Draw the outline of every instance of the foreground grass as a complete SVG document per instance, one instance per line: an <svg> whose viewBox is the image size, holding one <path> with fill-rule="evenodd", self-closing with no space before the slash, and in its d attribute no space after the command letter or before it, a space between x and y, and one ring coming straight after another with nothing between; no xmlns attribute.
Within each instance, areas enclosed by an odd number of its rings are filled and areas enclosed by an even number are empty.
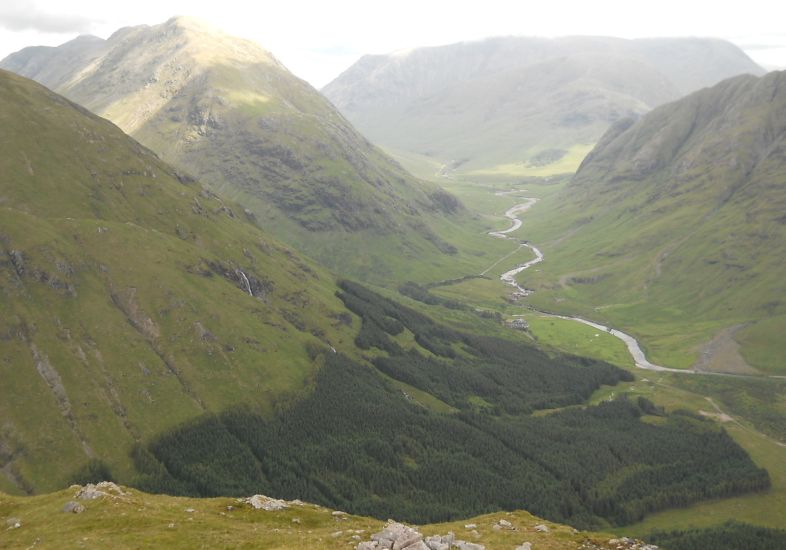
<svg viewBox="0 0 786 550"><path fill-rule="evenodd" d="M147 494L136 490L126 490L126 496L81 501L87 510L79 514L62 512L64 504L74 498L77 487L54 493L31 497L16 497L0 494L0 545L4 548L132 548L146 547L167 548L251 548L280 549L305 548L353 548L361 540L369 540L371 534L381 530L385 522L369 518L334 513L329 509L310 504L293 504L289 509L271 512L253 509L232 498L196 499ZM602 534L578 532L569 527L544 521L523 511L490 514L467 520L424 526L418 529L426 536L454 532L458 538L481 543L488 549L510 549L528 540L539 550L577 549L585 540L603 545L611 536ZM496 530L491 527L501 519L511 522L516 530ZM19 519L22 527L6 529L5 522L10 518ZM541 523L551 528L547 533L538 532L533 528ZM475 523L478 536L474 536L464 525Z"/></svg>

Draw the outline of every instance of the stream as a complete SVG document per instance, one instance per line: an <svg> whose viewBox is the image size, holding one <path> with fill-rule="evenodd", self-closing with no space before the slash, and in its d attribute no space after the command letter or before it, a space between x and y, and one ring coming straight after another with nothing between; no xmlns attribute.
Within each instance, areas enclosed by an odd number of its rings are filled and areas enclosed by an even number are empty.
<svg viewBox="0 0 786 550"><path fill-rule="evenodd" d="M676 369L660 366L648 361L637 340L628 334L596 322L578 317L557 315L537 310L533 310L542 315L554 318L579 322L607 333L621 340L626 346L637 368L653 371L683 373L697 373L693 370ZM544 255L540 249L525 241L519 241L520 247L527 247L533 251L535 258L519 265L501 275L500 279L506 284L515 288L521 297L527 296L533 292L519 285L515 278L518 274L544 260ZM517 239L508 235L521 227L523 222L518 216L529 210L539 199L530 197L522 197L526 202L515 205L507 210L504 215L512 222L510 227L504 230L489 232L489 236L517 241ZM514 190L494 193L498 196L520 193ZM720 373L706 373L710 374L722 374Z"/></svg>

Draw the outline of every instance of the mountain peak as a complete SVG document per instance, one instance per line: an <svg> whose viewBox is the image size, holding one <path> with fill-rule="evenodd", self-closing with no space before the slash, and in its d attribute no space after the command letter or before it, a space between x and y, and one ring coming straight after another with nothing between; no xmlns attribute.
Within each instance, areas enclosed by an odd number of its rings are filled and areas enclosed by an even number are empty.
<svg viewBox="0 0 786 550"><path fill-rule="evenodd" d="M255 42L236 37L228 34L208 21L197 17L182 15L171 17L163 23L151 26L143 26L157 35L161 34L165 35L172 34L192 38L197 38L199 42L209 41L211 48L215 48L217 43L226 43L241 44L246 48L264 52L265 57L272 57L270 53Z"/></svg>
<svg viewBox="0 0 786 550"><path fill-rule="evenodd" d="M188 29L213 32L218 34L222 34L220 30L213 26L205 20L191 16L183 15L178 15L171 18L164 23L163 26L170 27L176 27L184 29Z"/></svg>

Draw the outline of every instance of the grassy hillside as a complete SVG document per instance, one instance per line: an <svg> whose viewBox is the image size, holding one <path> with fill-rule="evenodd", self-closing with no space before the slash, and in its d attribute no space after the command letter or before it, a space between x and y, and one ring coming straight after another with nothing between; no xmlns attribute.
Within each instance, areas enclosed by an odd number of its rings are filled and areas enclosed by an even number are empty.
<svg viewBox="0 0 786 550"><path fill-rule="evenodd" d="M590 148L613 122L632 113L640 114L697 89L741 73L763 74L763 70L732 44L716 39L681 39L629 40L599 37L570 37L551 39L519 37L499 37L484 40L364 57L323 89L327 97L370 139L388 148L433 159L449 172L474 177L513 178L559 166L563 173L574 172L582 158L576 158L576 150Z"/></svg>
<svg viewBox="0 0 786 550"><path fill-rule="evenodd" d="M133 472L129 453L133 444L195 416L244 402L264 415L276 403L300 392L316 368L305 349L307 345L334 346L352 355L352 334L332 276L262 233L243 209L222 199L172 169L112 125L34 83L3 71L0 75L0 175L0 380L0 487L7 491L40 491L60 487L94 456L108 462L116 476L125 477Z"/></svg>
<svg viewBox="0 0 786 550"><path fill-rule="evenodd" d="M362 136L316 90L290 73L268 52L252 42L232 37L187 18L176 18L160 25L121 29L104 42L78 40L56 48L30 48L9 56L0 66L37 80L116 124L174 166L199 178L212 190L243 205L256 215L258 223L273 235L322 262L345 273L381 282L412 270L434 271L453 268L459 255L467 263L487 253L484 246L473 240L472 220L457 201L434 184L415 179ZM461 242L461 254L455 248Z"/></svg>
<svg viewBox="0 0 786 550"><path fill-rule="evenodd" d="M260 491L288 498L299 497L356 513L418 521L448 520L496 510L524 508L547 518L585 528L636 522L650 512L716 496L723 497L767 489L770 480L725 433L708 421L678 412L667 416L652 409L646 400L616 401L586 408L581 405L594 389L631 377L605 363L538 351L508 330L505 337L475 335L453 329L356 285L342 282L342 300L364 320L355 341L376 368L368 369L340 354L318 354L321 367L310 396L266 419L241 408L202 417L168 432L136 451L140 488L205 496ZM562 407L558 414L541 414Z"/></svg>
<svg viewBox="0 0 786 550"><path fill-rule="evenodd" d="M526 237L541 246L547 258L538 271L521 275L526 284L537 289L531 303L550 311L571 311L627 329L640 337L654 361L675 366L744 373L783 374L784 347L778 335L786 325L784 264L786 235L783 213L786 203L786 181L783 176L786 149L783 138L786 103L785 73L772 73L764 77L738 77L653 111L638 122L628 121L610 130L561 193L551 194L528 213Z"/></svg>
<svg viewBox="0 0 786 550"><path fill-rule="evenodd" d="M81 501L87 510L77 515L62 512L63 506L74 498L79 488L74 487L55 493L33 497L11 497L0 493L0 519L3 523L3 548L26 548L33 544L40 548L74 548L93 547L136 548L140 546L176 548L215 547L284 549L299 548L327 549L341 547L354 548L360 540L367 540L386 526L385 521L350 515L334 515L331 509L303 503L290 503L290 508L278 511L255 510L233 498L196 499L153 495L122 487L123 496L103 497L93 501ZM614 535L590 532L576 532L570 527L545 521L524 511L494 513L456 522L424 525L416 528L425 536L444 535L453 531L458 538L482 544L489 550L507 550L529 540L535 548L549 550L575 550L589 544L598 550L617 549L621 543ZM5 521L10 518L20 519L20 528L6 530ZM511 523L512 529L495 529L501 520ZM534 528L546 524L549 532L541 532ZM465 528L474 523L476 528Z"/></svg>

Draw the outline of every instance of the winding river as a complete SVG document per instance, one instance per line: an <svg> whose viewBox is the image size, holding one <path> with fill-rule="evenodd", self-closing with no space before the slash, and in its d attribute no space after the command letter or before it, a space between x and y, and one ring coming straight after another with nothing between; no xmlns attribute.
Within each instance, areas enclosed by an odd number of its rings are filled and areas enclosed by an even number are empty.
<svg viewBox="0 0 786 550"><path fill-rule="evenodd" d="M637 340L628 334L596 322L578 317L563 316L536 310L539 314L554 318L579 322L605 332L620 339L626 346L637 368L653 371L683 373L696 373L696 371L670 368L657 365L648 361ZM523 296L529 295L532 291L520 286L516 280L516 276L523 271L543 261L545 256L540 249L527 242L520 242L520 247L527 247L533 251L535 258L519 265L501 275L500 278L504 283L513 287ZM508 235L521 227L523 222L518 216L529 210L536 203L538 199L530 197L522 197L525 202L513 206L505 212L505 217L512 221L510 228L499 231L488 232L489 236L517 241L513 236ZM517 194L521 192L514 190L494 193L498 196ZM710 374L722 374L720 373L706 373ZM490 270L492 266L482 274Z"/></svg>

